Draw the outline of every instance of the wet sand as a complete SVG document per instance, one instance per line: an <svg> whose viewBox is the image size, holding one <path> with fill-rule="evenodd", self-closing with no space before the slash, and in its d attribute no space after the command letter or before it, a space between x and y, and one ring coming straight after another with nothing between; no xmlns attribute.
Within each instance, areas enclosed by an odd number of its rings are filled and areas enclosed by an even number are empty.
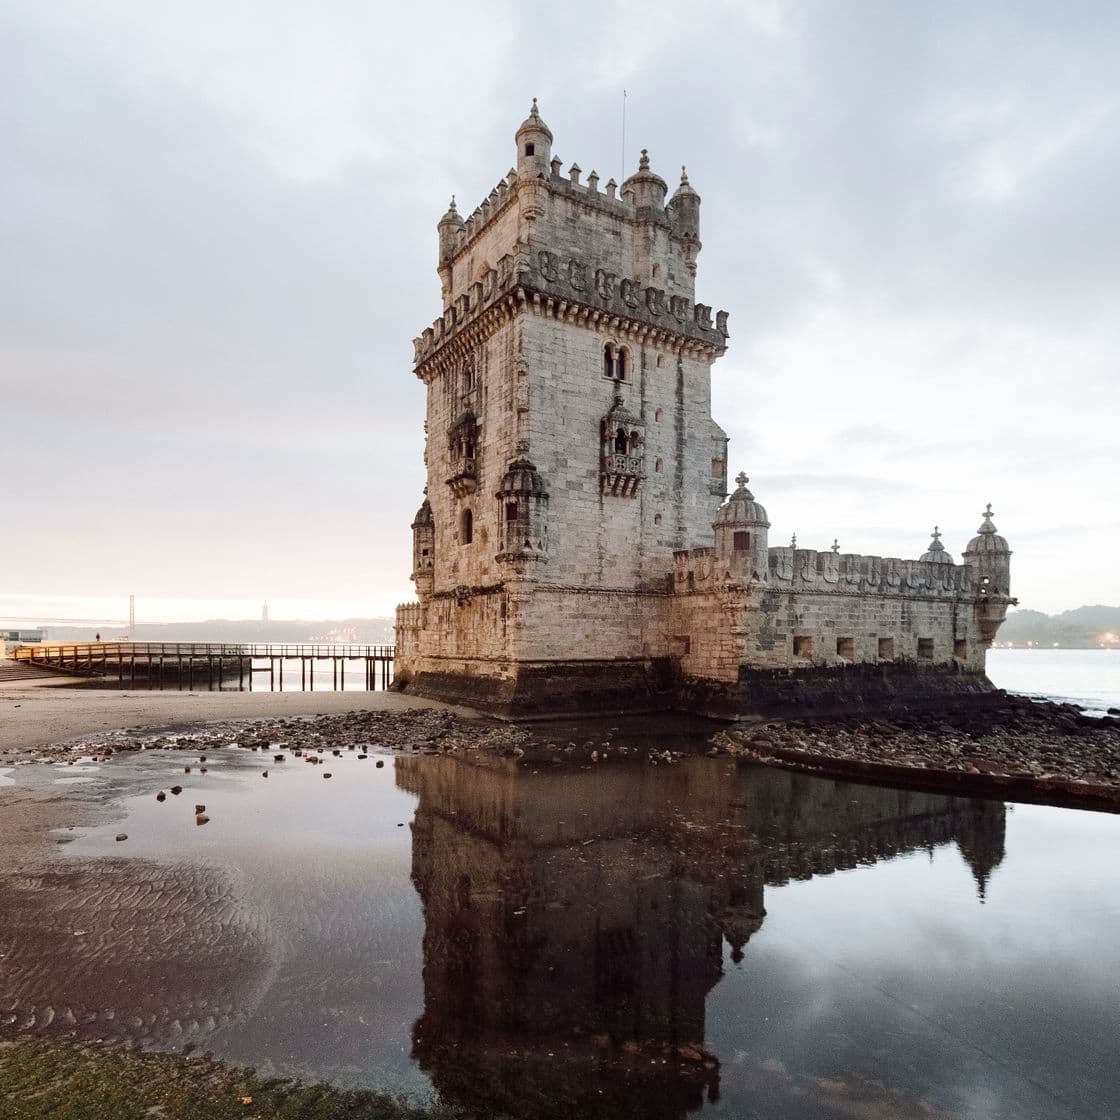
<svg viewBox="0 0 1120 1120"><path fill-rule="evenodd" d="M0 686L0 765L34 760L45 747L65 743L81 736L129 728L179 727L212 721L343 714L354 711L401 712L418 709L449 710L468 720L475 714L468 710L391 692L152 692L145 690L106 691L13 682L8 686Z"/></svg>

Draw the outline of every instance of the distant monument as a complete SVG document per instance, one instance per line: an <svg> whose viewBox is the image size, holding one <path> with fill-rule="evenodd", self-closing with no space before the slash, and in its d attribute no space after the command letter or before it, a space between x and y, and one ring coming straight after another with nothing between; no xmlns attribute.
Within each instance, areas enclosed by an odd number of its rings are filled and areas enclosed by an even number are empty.
<svg viewBox="0 0 1120 1120"><path fill-rule="evenodd" d="M511 714L676 708L727 716L914 703L988 691L984 655L1009 607L1009 549L987 513L960 566L953 563L937 532L921 559L908 560L770 544L768 516L741 473L727 498L727 436L711 417L710 366L728 346L728 313L694 301L701 200L684 172L673 196L643 150L637 171L619 186L573 164L565 176L536 103L516 133L517 163L465 221L452 203L438 224L442 315L415 340L415 372L427 387L426 496L413 522L413 574L418 601L397 608L396 680L406 690Z"/></svg>
<svg viewBox="0 0 1120 1120"><path fill-rule="evenodd" d="M262 606L261 617L261 623L268 623L269 619L269 610L267 601L265 601Z"/></svg>

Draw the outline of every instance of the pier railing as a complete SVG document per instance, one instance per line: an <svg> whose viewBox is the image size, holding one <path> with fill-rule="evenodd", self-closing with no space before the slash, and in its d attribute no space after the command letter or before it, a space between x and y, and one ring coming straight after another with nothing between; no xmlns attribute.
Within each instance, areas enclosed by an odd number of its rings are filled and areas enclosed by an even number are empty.
<svg viewBox="0 0 1120 1120"><path fill-rule="evenodd" d="M239 688L253 689L253 675L268 673L270 690L284 690L284 663L298 660L301 690L315 690L315 662L330 661L332 689L345 690L345 663L354 661L364 664L364 689L387 688L391 682L394 646L386 644L326 643L109 642L47 642L24 646L13 651L14 660L64 670L79 675L114 678L130 687L170 688L194 688L196 678L206 681L210 690L223 688L223 678L237 676Z"/></svg>

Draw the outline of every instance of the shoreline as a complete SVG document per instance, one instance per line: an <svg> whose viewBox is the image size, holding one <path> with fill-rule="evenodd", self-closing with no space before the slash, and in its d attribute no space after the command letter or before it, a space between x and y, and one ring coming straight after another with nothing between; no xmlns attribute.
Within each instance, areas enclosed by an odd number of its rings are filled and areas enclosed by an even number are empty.
<svg viewBox="0 0 1120 1120"><path fill-rule="evenodd" d="M0 768L72 757L78 743L95 755L177 745L174 733L189 732L182 745L219 747L235 739L242 746L292 748L324 745L328 740L434 753L498 755L536 765L587 765L615 760L669 765L690 754L729 755L818 776L956 795L1036 803L1120 813L1120 718L1089 717L1078 706L1002 694L993 703L943 712L772 720L735 725L663 715L522 723L495 720L479 712L397 692L169 692L89 690L50 686L0 688Z"/></svg>
<svg viewBox="0 0 1120 1120"><path fill-rule="evenodd" d="M24 681L0 688L0 766L36 761L47 748L60 748L75 740L103 733L162 728L174 728L225 721L344 715L351 712L399 713L418 710L446 711L466 720L481 718L471 710L388 691L362 692L153 692L135 689L117 691L59 686L53 682L29 685Z"/></svg>

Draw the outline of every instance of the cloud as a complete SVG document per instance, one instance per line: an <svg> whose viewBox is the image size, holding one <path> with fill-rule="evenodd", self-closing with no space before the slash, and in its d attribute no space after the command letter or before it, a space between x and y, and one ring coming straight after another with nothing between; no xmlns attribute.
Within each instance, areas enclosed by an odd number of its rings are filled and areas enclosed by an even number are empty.
<svg viewBox="0 0 1120 1120"><path fill-rule="evenodd" d="M311 596L310 582L384 608L408 596L408 526L422 487L423 390L411 373L411 339L438 311L434 226L452 190L472 209L513 162L512 133L536 94L564 159L619 177L622 93L627 88L627 164L644 145L666 178L685 162L703 203L699 298L731 311L731 349L713 373L715 416L730 432L732 468L747 467L774 522L829 540L852 526L883 525L901 540L922 539L933 521L974 529L975 511L991 498L1012 544L1048 510L1097 529L1095 556L1120 546L1098 509L1116 500L1120 271L1120 116L1111 78L1120 66L1120 12L1102 2L1059 13L1045 5L858 6L708 3L687 9L622 2L541 10L495 0L456 20L431 0L387 11L340 0L316 6L202 3L180 11L129 0L92 6L67 0L7 5L0 42L0 138L7 160L0 186L0 394L18 440L54 451L41 471L24 474L4 513L61 557L77 531L94 547L81 575L91 596L121 583L108 546L122 523L151 538L150 575L171 596L193 581L207 597L257 595L254 540L288 548L303 524L350 548L343 571L310 548L275 569L288 595ZM1120 598L1120 577L1103 563L1072 587L1052 561L1016 550L1016 592L1049 609ZM2 577L9 587L73 587L72 567L6 555ZM190 534L174 533L165 509L181 501L196 519ZM95 511L83 487L91 445L101 458Z"/></svg>

